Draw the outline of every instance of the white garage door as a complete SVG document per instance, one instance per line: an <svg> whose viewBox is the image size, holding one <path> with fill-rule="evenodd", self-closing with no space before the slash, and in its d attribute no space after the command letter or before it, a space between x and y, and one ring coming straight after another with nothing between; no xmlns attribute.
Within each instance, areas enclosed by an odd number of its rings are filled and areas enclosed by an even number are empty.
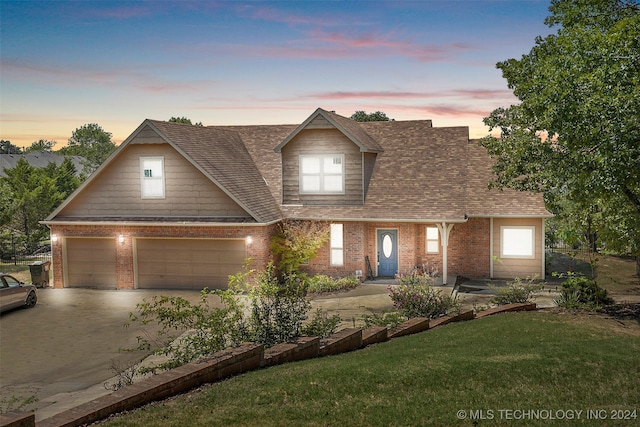
<svg viewBox="0 0 640 427"><path fill-rule="evenodd" d="M246 254L245 240L179 239L136 239L137 263L137 287L141 289L202 289L206 287L210 289L226 289L228 284L228 276L241 271Z"/></svg>
<svg viewBox="0 0 640 427"><path fill-rule="evenodd" d="M115 239L111 238L106 239L88 238L66 238L66 274L65 287L112 288L116 288L116 246Z"/></svg>

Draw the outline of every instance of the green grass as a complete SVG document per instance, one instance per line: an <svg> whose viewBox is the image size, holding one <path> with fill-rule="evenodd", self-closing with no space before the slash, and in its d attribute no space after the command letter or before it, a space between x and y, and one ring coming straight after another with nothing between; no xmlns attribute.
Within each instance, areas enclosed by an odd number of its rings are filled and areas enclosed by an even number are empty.
<svg viewBox="0 0 640 427"><path fill-rule="evenodd" d="M640 326L633 322L626 327L605 317L544 312L529 312L500 315L446 326L408 337L397 339L352 353L295 363L247 373L175 398L152 404L110 420L107 426L301 426L380 426L511 425L519 421L500 419L500 410L585 410L604 410L627 409L640 411ZM473 411L493 411L493 420L458 420L458 410ZM521 425L560 426L575 425L575 421L545 419L520 421ZM629 421L617 422L608 418L605 425L631 425Z"/></svg>

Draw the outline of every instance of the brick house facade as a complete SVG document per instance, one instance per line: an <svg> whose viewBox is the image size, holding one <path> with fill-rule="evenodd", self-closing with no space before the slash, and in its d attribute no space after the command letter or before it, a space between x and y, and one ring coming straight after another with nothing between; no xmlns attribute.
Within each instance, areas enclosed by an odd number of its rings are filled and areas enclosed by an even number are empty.
<svg viewBox="0 0 640 427"><path fill-rule="evenodd" d="M272 258L269 241L279 222L285 219L324 221L333 232L332 238L302 270L342 277L356 274L379 276L412 271L416 267L436 272L445 284L457 275L482 278L544 274L544 218L549 216L539 195L510 191L488 190L492 163L485 150L469 139L467 127L433 128L430 121L359 123L319 108L300 125L206 127L145 120L105 163L44 222L51 228L54 286L128 289L225 287L227 275L239 271L245 258L252 258L254 268L263 268Z"/></svg>

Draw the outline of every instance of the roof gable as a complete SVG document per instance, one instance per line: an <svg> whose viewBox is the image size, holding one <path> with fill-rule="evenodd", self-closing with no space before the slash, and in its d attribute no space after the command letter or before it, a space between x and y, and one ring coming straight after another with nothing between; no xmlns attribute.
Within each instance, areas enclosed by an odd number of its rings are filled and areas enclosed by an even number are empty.
<svg viewBox="0 0 640 427"><path fill-rule="evenodd" d="M47 218L47 222L53 219L106 168L117 159L126 147L131 144L157 143L167 143L222 190L226 194L259 223L268 223L278 221L281 215L277 205L242 141L236 132L213 127L205 127L151 120L147 119L129 136L107 160L61 205Z"/></svg>
<svg viewBox="0 0 640 427"><path fill-rule="evenodd" d="M276 221L282 217L275 201L271 195L264 179L258 170L237 132L215 127L207 127L176 123L147 120L150 126L156 129L171 144L201 171L259 222L266 223Z"/></svg>
<svg viewBox="0 0 640 427"><path fill-rule="evenodd" d="M325 121L332 127L337 129L341 132L350 140L359 147L361 152L368 152L379 153L384 151L380 145L369 135L362 128L358 122L319 108L290 134L273 150L277 152L281 152L282 148L303 130L311 126L314 121L321 119Z"/></svg>

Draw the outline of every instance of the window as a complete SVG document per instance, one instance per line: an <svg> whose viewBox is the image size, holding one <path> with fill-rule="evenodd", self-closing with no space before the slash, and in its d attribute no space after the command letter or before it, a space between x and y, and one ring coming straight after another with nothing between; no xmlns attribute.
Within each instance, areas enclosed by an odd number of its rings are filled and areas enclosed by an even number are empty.
<svg viewBox="0 0 640 427"><path fill-rule="evenodd" d="M535 258L535 226L500 226L501 236L501 258Z"/></svg>
<svg viewBox="0 0 640 427"><path fill-rule="evenodd" d="M311 194L340 194L344 193L344 155L337 155L300 155L300 192Z"/></svg>
<svg viewBox="0 0 640 427"><path fill-rule="evenodd" d="M141 179L141 192L142 198L164 198L165 194L164 171L164 157L140 157Z"/></svg>
<svg viewBox="0 0 640 427"><path fill-rule="evenodd" d="M426 253L439 253L439 233L437 227L426 227Z"/></svg>
<svg viewBox="0 0 640 427"><path fill-rule="evenodd" d="M343 231L343 224L331 224L330 231L330 264L333 266L344 266Z"/></svg>

